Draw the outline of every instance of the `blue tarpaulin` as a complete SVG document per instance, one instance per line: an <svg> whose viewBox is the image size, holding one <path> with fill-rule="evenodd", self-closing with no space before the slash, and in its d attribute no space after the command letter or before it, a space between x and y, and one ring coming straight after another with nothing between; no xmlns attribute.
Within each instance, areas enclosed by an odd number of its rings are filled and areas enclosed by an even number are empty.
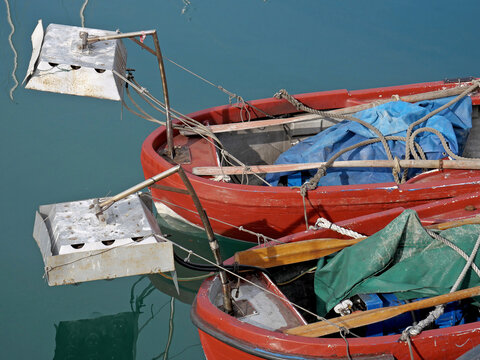
<svg viewBox="0 0 480 360"><path fill-rule="evenodd" d="M362 125L356 122L344 120L312 137L305 139L279 156L274 164L286 164L320 162L326 161L342 149L368 139L377 138L376 134ZM361 111L353 115L358 118L373 125L385 136L405 136L408 126L451 100L452 98L423 101L413 104L401 101L395 101L383 104L376 107ZM456 154L461 154L471 125L472 103L468 96L437 114L425 122L416 126L414 130L423 127L434 128L443 134L451 150ZM320 178L319 186L377 183L394 181L390 168L329 168L325 177ZM383 160L388 159L383 145L379 142L352 150L340 156L337 160ZM440 140L435 134L428 132L422 132L415 139L425 152L427 159L443 159L446 155ZM405 159L405 143L401 141L388 141L393 157ZM300 172L296 173L267 173L266 180L273 185L278 185L279 178L286 175L290 178L299 178ZM316 169L301 172L302 182L315 174ZM410 171L408 175L413 175L414 171ZM288 185L295 185L291 181Z"/></svg>

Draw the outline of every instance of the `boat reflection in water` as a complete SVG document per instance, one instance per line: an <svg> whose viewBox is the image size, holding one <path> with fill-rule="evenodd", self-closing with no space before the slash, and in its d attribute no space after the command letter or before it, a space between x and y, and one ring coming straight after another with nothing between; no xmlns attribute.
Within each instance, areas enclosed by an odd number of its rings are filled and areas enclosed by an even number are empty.
<svg viewBox="0 0 480 360"><path fill-rule="evenodd" d="M132 286L131 292L132 296L130 300L131 311L85 319L66 321L61 321L55 325L56 330L54 359L67 359L71 360L80 359L136 359L137 340L140 334L147 324L170 303L170 316L168 337L165 348L156 358L168 358L168 352L172 339L173 329L174 297L165 303L155 312L141 311L145 306L145 299L155 291L155 287L150 283L142 290L138 296L134 296L136 286L147 277L142 275ZM149 313L148 318L139 326L139 321L141 313Z"/></svg>
<svg viewBox="0 0 480 360"><path fill-rule="evenodd" d="M136 345L138 334L138 312L124 312L113 315L102 316L97 318L68 321L61 321L56 327L56 346L54 359L104 359L108 358L123 359L134 359Z"/></svg>
<svg viewBox="0 0 480 360"><path fill-rule="evenodd" d="M171 211L166 207L161 207L157 206L157 211L156 217L161 229L163 235L172 241L190 250L194 253L202 256L214 262L213 255L208 243L204 230L188 222ZM196 294L204 279L214 274L190 269L175 263L178 283L179 293L177 291L172 277L163 273L149 275L149 279L157 289L187 304L192 304ZM235 240L226 237L216 236L221 243L220 251L223 260L229 258L236 252L244 250L253 246L254 244L250 242ZM185 259L189 254L179 248L175 249L176 254ZM192 261L200 262L196 256Z"/></svg>

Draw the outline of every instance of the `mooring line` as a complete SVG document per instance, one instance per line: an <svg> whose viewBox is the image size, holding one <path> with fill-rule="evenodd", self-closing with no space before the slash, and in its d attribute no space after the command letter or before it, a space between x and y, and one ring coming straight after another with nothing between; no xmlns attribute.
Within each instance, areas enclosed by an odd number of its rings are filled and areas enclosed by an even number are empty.
<svg viewBox="0 0 480 360"><path fill-rule="evenodd" d="M4 0L6 6L7 14L7 21L11 27L11 31L8 37L8 41L14 55L14 66L11 75L14 82L14 86L10 89L9 95L11 100L13 101L14 100L13 95L14 90L18 87L19 83L16 77L17 61L18 55L16 50L14 46L12 38L15 31L15 27L11 18L10 6L8 0Z"/></svg>
<svg viewBox="0 0 480 360"><path fill-rule="evenodd" d="M81 7L80 12L81 23L81 27L85 27L85 19L84 12L87 5L89 1L90 0L85 0Z"/></svg>

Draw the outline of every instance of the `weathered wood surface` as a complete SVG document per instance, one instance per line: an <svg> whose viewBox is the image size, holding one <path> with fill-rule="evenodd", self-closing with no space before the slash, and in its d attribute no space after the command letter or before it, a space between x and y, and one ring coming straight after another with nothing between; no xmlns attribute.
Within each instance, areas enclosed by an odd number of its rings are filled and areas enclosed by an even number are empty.
<svg viewBox="0 0 480 360"><path fill-rule="evenodd" d="M291 264L320 258L341 250L346 247L353 245L366 238L346 240L338 239L326 239L315 239L260 248L251 249L235 253L235 261L243 265L249 265L267 268L283 265Z"/></svg>
<svg viewBox="0 0 480 360"><path fill-rule="evenodd" d="M357 312L344 316L297 327L285 330L284 333L292 335L297 335L309 337L318 337L338 332L342 328L350 329L386 320L407 312L431 307L476 296L480 294L480 286L471 288L450 293L402 305Z"/></svg>
<svg viewBox="0 0 480 360"><path fill-rule="evenodd" d="M398 164L396 160L360 160L338 161L334 162L330 167L335 168L361 167L382 168L392 168L398 165L402 168L451 169L480 169L480 160L398 160ZM273 165L250 165L246 167L240 166L216 167L195 167L191 170L194 175L212 176L219 175L235 175L261 173L273 173L314 169L324 166L326 162L315 162L313 163L283 164Z"/></svg>

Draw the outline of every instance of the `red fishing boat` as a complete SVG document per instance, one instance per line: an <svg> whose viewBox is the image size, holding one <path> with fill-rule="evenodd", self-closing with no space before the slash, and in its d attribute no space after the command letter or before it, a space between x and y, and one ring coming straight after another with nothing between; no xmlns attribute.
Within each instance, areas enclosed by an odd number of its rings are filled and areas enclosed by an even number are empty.
<svg viewBox="0 0 480 360"><path fill-rule="evenodd" d="M352 91L344 90L328 91L291 96L283 89L273 98L246 102L237 97L238 103L204 110L185 116L170 107L164 66L157 35L154 30L123 33L51 24L44 31L41 20L32 34L33 52L25 80L26 88L123 101L123 87L127 84L126 93L133 89L149 104L166 114L166 123L156 120L132 101L141 117L164 124L147 137L140 152L145 177L150 178L179 164L185 169L218 235L252 241L263 235L274 238L301 231L322 217L335 222L400 206L409 207L474 191L478 188L480 180L480 162L471 159L480 157L480 128L478 80L471 78ZM156 56L161 77L164 97L163 103L138 84L126 66L126 52L122 40L128 37L144 49ZM191 200L185 193L180 177L176 175L151 187L155 204L163 204L188 221L198 225L202 223ZM411 168L436 169L418 174ZM147 36L152 38L153 48L142 41Z"/></svg>
<svg viewBox="0 0 480 360"><path fill-rule="evenodd" d="M338 252L329 263L347 250L353 250L371 240L388 242L388 237L403 236L391 231L391 225L412 211L396 208L386 211L341 222L341 227L367 235L376 234L364 240L344 240L348 238L329 229L322 229L305 231L238 253L224 264L240 263L268 268L268 275L261 271L242 273L244 279L237 279L231 276L233 314L224 313L221 285L218 276L207 279L200 288L191 311L192 320L198 328L203 348L207 359L381 359L456 359L464 355L463 359L476 359L480 353L480 324L477 306L473 308L474 316L468 320L467 311L460 316L446 306L443 321L440 316L433 325L416 335L410 335L400 342L400 337L405 327L415 321L411 314L417 315L416 321L422 320L426 313L408 312L377 324L371 324L358 328L348 325L351 317L366 318L376 311L396 311L403 306L415 305L421 309L422 300L412 302L395 300L387 305L384 301L393 294L372 294L359 296L364 307L352 315L340 316L331 311L326 315L330 321L343 328L343 334L334 326L331 335L319 337L315 332L326 323L311 316L318 302L317 279L320 264L314 259L344 248L346 241L356 244ZM458 229L473 231L472 236L479 243L480 226L478 216L480 212L480 192L414 207L424 226L439 229L450 229L441 232L442 236L448 237L457 244ZM357 267L343 260L333 277L335 284L348 283L349 277L343 276L346 268L353 267L349 276L355 276L352 272L362 272L363 266ZM478 293L479 275L472 274L469 280L464 282L462 288L470 288L448 294L456 299L464 298L462 291ZM457 276L466 262L449 249L448 262L460 261ZM418 273L422 280L417 284L424 284L425 272L421 268L408 268L410 273ZM421 226L409 224L411 230L419 237ZM467 253L471 256L474 241L468 241ZM374 305L372 299L383 298L383 305ZM440 266L440 273L448 273L447 267ZM311 268L317 265L317 275L311 274ZM333 246L325 246L332 242L331 237L338 238ZM347 335L345 328L359 336ZM441 263L441 257L436 256L434 262ZM387 236L383 238L378 235L386 231ZM478 225L456 226L469 223ZM403 303L407 305L386 307ZM369 310L378 307L382 309Z"/></svg>
<svg viewBox="0 0 480 360"><path fill-rule="evenodd" d="M479 188L480 176L477 162L470 160L468 168L446 168L461 162L436 160L429 170L400 183L375 181L357 184L318 186L307 191L301 186L305 179L299 180L298 186L266 186L264 173L318 167L322 164L273 164L279 155L300 140L313 135L336 122L328 116L335 117L339 114L349 114L395 98L412 102L452 95L466 91L472 103L472 128L465 146L464 156L472 158L480 157L480 145L475 135L480 127L478 112L480 97L471 80L453 82L444 81L352 91L340 90L297 95L293 99L285 94L282 99L273 98L211 108L194 113L181 119L194 120L197 126L186 126L177 122L172 131L170 143L167 128L159 127L145 139L141 153L141 161L146 179L181 163L197 192L217 234L242 240L257 241L259 234L276 238L301 231L321 217L336 222L397 207L406 208L475 191ZM181 180L177 175L161 181L151 189L155 203L165 205L189 222L200 225L200 220L190 199L182 193ZM385 166L400 167L409 166L407 161L393 159ZM362 163L363 169L376 165ZM322 114L304 113L304 109ZM226 166L230 163L241 164L240 166Z"/></svg>

